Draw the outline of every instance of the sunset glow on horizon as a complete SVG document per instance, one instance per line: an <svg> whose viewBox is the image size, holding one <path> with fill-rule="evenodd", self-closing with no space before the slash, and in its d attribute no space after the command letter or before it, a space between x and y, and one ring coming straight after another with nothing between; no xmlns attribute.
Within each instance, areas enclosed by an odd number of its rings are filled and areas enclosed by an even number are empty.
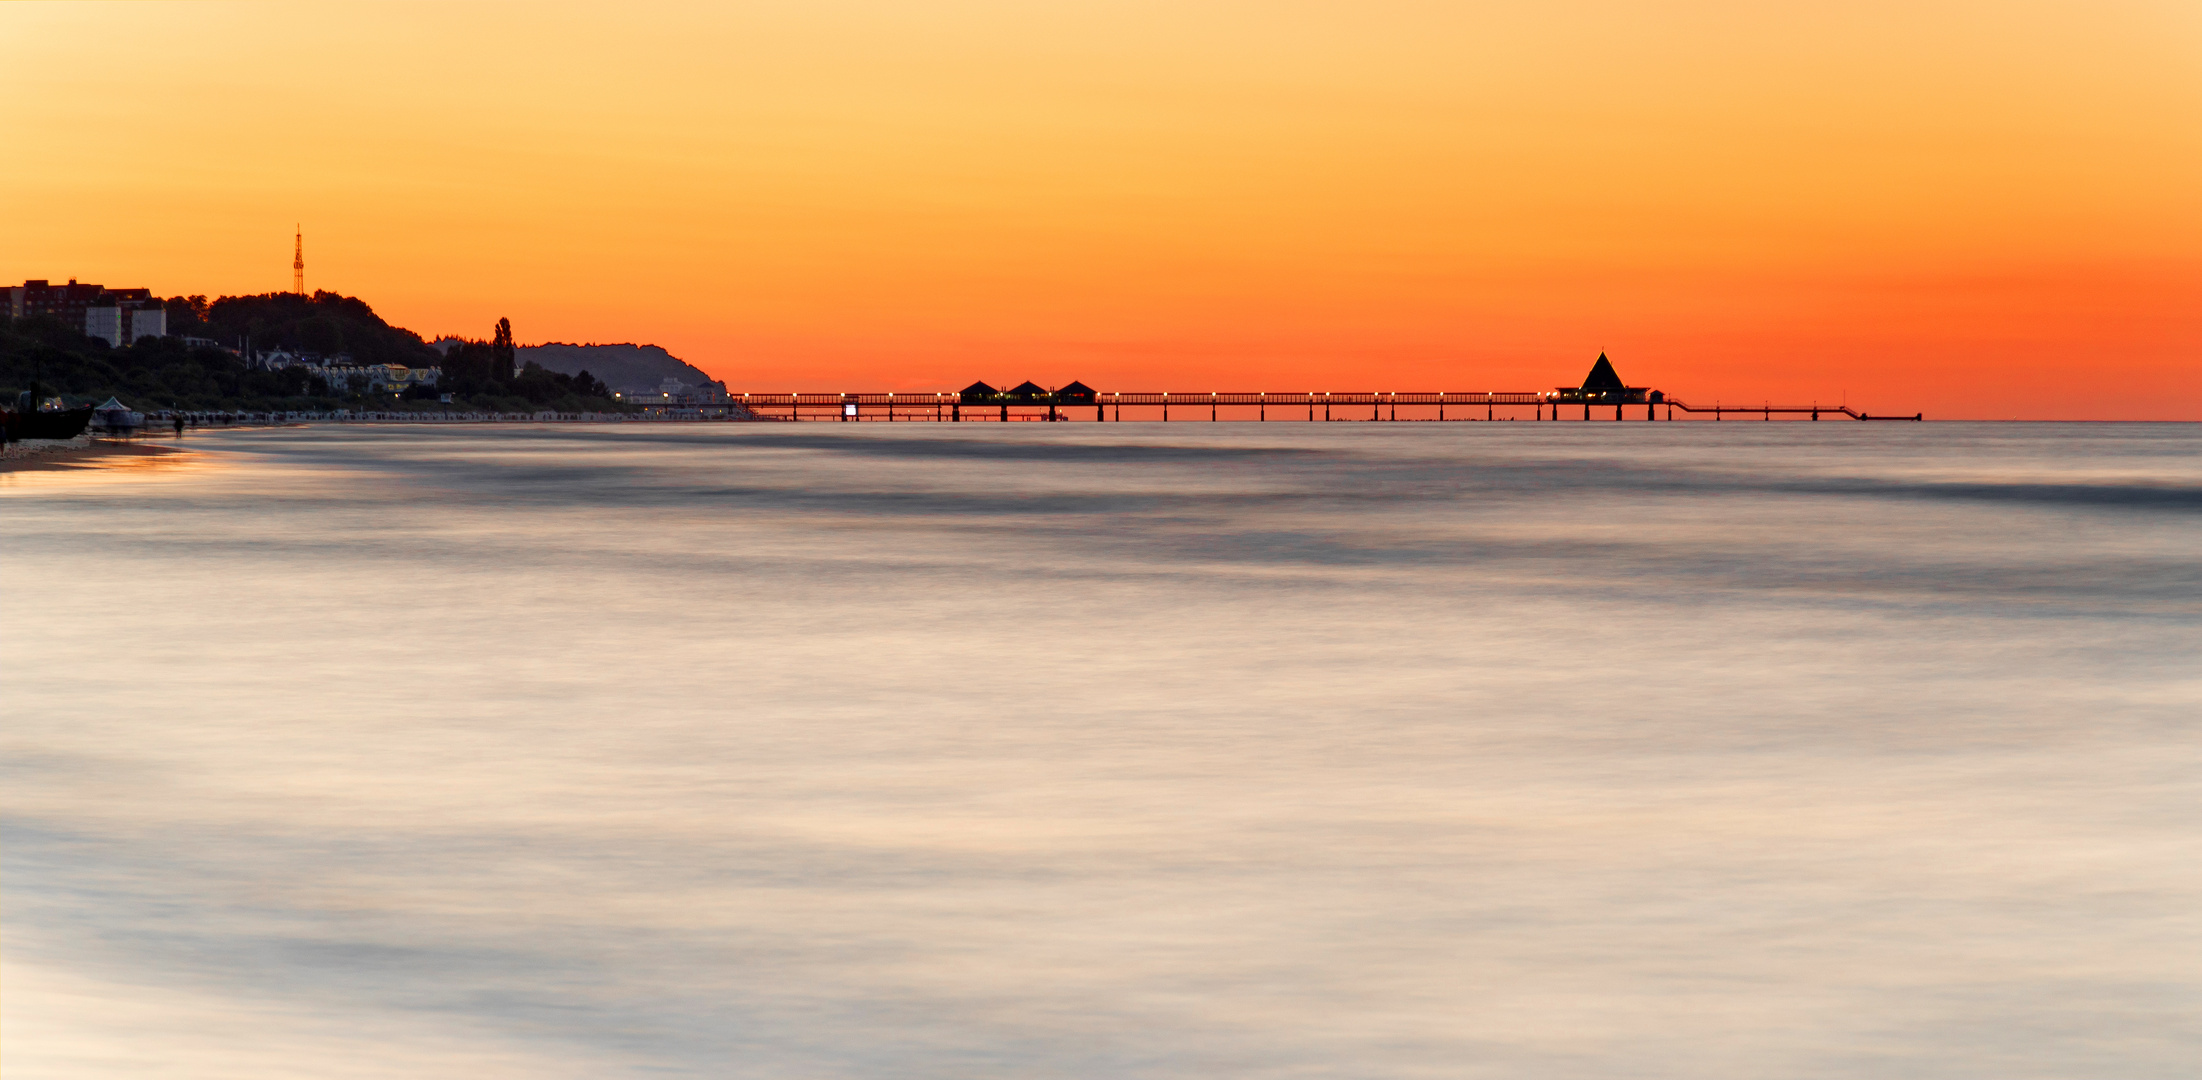
<svg viewBox="0 0 2202 1080"><path fill-rule="evenodd" d="M394 325L481 338L508 316L522 342L655 342L740 390L945 390L979 379L1135 390L1534 390L1576 380L1602 350L1631 382L1698 399L1836 403L1943 418L2202 419L2202 7L2181 3L1686 4L846 4L740 6L330 5L8 5L0 10L0 80L12 109L0 274L214 295L287 290L294 223L303 223L307 286L361 297Z"/></svg>

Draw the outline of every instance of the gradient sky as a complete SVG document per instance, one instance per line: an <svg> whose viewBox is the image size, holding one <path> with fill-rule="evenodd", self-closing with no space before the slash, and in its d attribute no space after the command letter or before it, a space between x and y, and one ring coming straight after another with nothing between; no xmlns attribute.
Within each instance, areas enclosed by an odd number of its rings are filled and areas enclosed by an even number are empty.
<svg viewBox="0 0 2202 1080"><path fill-rule="evenodd" d="M1832 402L1950 417L2202 418L2202 3L2184 2L1500 3L824 3L739 5L0 4L0 93L9 104L0 172L0 274L211 294L287 289L293 222L307 232L308 286L362 296L394 324L483 338L506 315L522 341L658 342L741 390L929 390L1021 378L1123 389L1536 389L1576 380L1603 349L1628 379L1694 400Z"/></svg>

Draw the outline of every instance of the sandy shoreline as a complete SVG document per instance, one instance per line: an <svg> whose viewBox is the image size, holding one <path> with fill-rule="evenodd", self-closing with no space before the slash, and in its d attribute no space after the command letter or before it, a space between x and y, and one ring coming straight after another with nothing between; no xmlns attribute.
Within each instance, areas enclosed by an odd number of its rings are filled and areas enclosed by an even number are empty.
<svg viewBox="0 0 2202 1080"><path fill-rule="evenodd" d="M174 444L131 441L80 436L69 440L26 440L0 447L0 473L78 469L99 467L103 459L118 457L141 457L165 455L181 451L182 447Z"/></svg>

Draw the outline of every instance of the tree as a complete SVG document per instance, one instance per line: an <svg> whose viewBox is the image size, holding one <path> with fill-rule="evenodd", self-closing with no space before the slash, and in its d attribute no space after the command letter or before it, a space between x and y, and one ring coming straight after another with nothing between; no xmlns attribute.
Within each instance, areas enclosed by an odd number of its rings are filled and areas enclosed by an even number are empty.
<svg viewBox="0 0 2202 1080"><path fill-rule="evenodd" d="M511 378L509 366L505 368L503 376L499 376L493 347L479 342L463 342L447 350L441 362L444 389L461 394L499 394L503 392L503 383Z"/></svg>
<svg viewBox="0 0 2202 1080"><path fill-rule="evenodd" d="M517 375L516 352L509 318L500 318L496 324L495 335L491 346L493 361L496 365L494 375L500 379L512 378Z"/></svg>
<svg viewBox="0 0 2202 1080"><path fill-rule="evenodd" d="M206 324L209 313L209 300L204 294L169 298L163 302L167 312L169 332L176 334L192 333L196 336L204 336L208 331Z"/></svg>

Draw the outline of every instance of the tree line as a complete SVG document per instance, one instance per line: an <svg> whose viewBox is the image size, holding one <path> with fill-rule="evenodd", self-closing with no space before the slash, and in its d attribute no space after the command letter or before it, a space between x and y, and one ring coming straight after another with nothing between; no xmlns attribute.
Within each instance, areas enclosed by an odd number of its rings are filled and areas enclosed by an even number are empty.
<svg viewBox="0 0 2202 1080"><path fill-rule="evenodd" d="M584 370L572 375L549 371L531 360L515 369L517 354L508 319L498 320L491 342L465 341L449 348L442 356L443 377L439 388L451 393L469 396L508 396L551 407L569 398L610 402L611 390ZM599 411L607 406L588 406Z"/></svg>

